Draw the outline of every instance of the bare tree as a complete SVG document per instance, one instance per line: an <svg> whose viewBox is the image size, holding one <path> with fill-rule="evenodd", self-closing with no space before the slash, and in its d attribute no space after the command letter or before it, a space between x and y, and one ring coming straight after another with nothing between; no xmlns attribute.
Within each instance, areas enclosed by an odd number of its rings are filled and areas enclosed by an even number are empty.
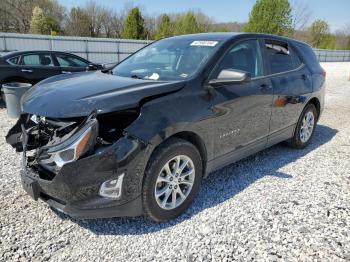
<svg viewBox="0 0 350 262"><path fill-rule="evenodd" d="M93 37L99 37L101 33L103 20L104 12L103 8L100 6L94 1L91 1L86 4L85 8L84 8L90 19L90 36Z"/></svg>
<svg viewBox="0 0 350 262"><path fill-rule="evenodd" d="M144 15L145 29L146 27L147 32L146 32L148 40L149 39L154 39L158 28L157 25L157 16L155 15Z"/></svg>
<svg viewBox="0 0 350 262"><path fill-rule="evenodd" d="M306 3L299 0L293 0L291 3L292 7L293 25L294 30L305 30L307 27L310 21L312 15L312 11Z"/></svg>
<svg viewBox="0 0 350 262"><path fill-rule="evenodd" d="M68 35L79 36L90 36L91 31L90 30L90 18L87 13L84 9L77 7L78 8L73 7L70 12L64 29L66 34Z"/></svg>
<svg viewBox="0 0 350 262"><path fill-rule="evenodd" d="M212 25L215 24L215 19L211 17L208 16L201 11L199 10L198 10L194 12L196 19L199 24L201 28L204 32L208 32L212 30Z"/></svg>
<svg viewBox="0 0 350 262"><path fill-rule="evenodd" d="M341 50L350 49L350 24L347 25L343 27L345 28L336 31L335 33L336 39L336 48Z"/></svg>

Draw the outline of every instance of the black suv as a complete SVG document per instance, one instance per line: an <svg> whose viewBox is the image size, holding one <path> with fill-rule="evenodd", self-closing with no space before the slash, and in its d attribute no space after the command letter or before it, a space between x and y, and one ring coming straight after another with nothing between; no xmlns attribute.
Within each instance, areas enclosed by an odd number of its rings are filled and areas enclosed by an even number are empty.
<svg viewBox="0 0 350 262"><path fill-rule="evenodd" d="M213 33L179 36L155 42L137 52L109 71L86 72L69 75L61 75L42 81L26 93L22 100L23 114L7 136L7 141L19 151L23 151L23 171L21 175L24 189L35 199L40 198L56 209L72 216L86 218L146 215L157 222L174 218L186 210L196 196L203 178L215 170L287 139L294 148L303 148L309 144L324 105L325 72L320 66L312 49L307 44L286 38L269 35L256 34Z"/></svg>

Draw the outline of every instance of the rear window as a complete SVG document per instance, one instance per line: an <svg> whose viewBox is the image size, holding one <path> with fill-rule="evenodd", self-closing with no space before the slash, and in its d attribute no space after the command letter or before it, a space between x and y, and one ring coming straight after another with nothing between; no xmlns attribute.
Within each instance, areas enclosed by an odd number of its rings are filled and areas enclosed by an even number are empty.
<svg viewBox="0 0 350 262"><path fill-rule="evenodd" d="M265 45L266 51L268 58L268 62L270 66L270 70L271 74L273 74L290 71L295 69L299 67L302 63L300 59L293 49L288 44L279 42L271 41L266 41Z"/></svg>

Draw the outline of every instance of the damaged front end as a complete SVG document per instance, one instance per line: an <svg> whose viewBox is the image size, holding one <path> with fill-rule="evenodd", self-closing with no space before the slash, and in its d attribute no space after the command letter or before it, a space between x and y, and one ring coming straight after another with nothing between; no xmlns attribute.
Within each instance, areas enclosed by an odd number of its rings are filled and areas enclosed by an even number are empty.
<svg viewBox="0 0 350 262"><path fill-rule="evenodd" d="M82 120L78 119L74 120L70 120L46 119L47 118L28 114L22 115L16 125L11 129L6 137L8 143L12 145L19 152L23 152L23 168L29 167L35 171L41 178L50 180L59 172L63 165L77 160L84 156L92 153L98 145L97 141L99 126L96 117L96 112L92 112L88 117Z"/></svg>
<svg viewBox="0 0 350 262"><path fill-rule="evenodd" d="M94 111L87 118L56 119L46 117L28 114L23 114L15 125L9 132L6 137L7 142L16 149L17 152L23 152L25 165L36 170L43 170L57 174L63 165L77 160L85 156L91 155L97 151L114 143L123 136L124 128L130 124L138 117L139 113L137 110L124 110L126 111L99 115ZM99 126L99 121L103 124ZM31 151L31 155L26 153Z"/></svg>
<svg viewBox="0 0 350 262"><path fill-rule="evenodd" d="M11 129L6 137L7 142L13 146L18 152L22 152L22 184L25 190L35 199L39 198L47 202L52 206L61 211L75 217L83 217L134 216L142 214L142 208L140 195L144 170L151 150L150 146L136 138L125 133L125 129L139 116L139 110L130 110L99 115L93 112L87 117L60 119L48 118L31 114L22 114L15 126ZM114 208L122 205L124 208L118 210ZM132 208L127 208L129 202Z"/></svg>

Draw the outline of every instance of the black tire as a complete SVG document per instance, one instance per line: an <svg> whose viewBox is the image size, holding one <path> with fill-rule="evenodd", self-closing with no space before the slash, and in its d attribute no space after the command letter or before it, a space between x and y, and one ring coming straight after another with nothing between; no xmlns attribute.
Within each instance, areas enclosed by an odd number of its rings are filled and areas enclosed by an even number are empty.
<svg viewBox="0 0 350 262"><path fill-rule="evenodd" d="M295 129L294 134L291 140L290 141L290 145L294 148L298 149L302 149L309 145L311 141L314 134L314 132L316 128L318 118L318 114L316 109L314 105L312 104L308 104L304 109L301 114ZM301 139L301 133L303 120L304 118L310 111L313 114L314 118L314 123L313 127L312 132L308 140L303 142Z"/></svg>
<svg viewBox="0 0 350 262"><path fill-rule="evenodd" d="M154 221L159 222L174 219L185 211L190 205L196 196L199 190L203 173L202 162L200 154L194 145L182 139L176 138L171 138L162 144L153 152L146 169L143 185L143 190L142 195L144 215ZM195 172L194 181L192 187L184 201L177 207L170 210L164 209L158 205L155 194L156 181L162 169L170 160L179 155L184 155L188 157L192 160Z"/></svg>

